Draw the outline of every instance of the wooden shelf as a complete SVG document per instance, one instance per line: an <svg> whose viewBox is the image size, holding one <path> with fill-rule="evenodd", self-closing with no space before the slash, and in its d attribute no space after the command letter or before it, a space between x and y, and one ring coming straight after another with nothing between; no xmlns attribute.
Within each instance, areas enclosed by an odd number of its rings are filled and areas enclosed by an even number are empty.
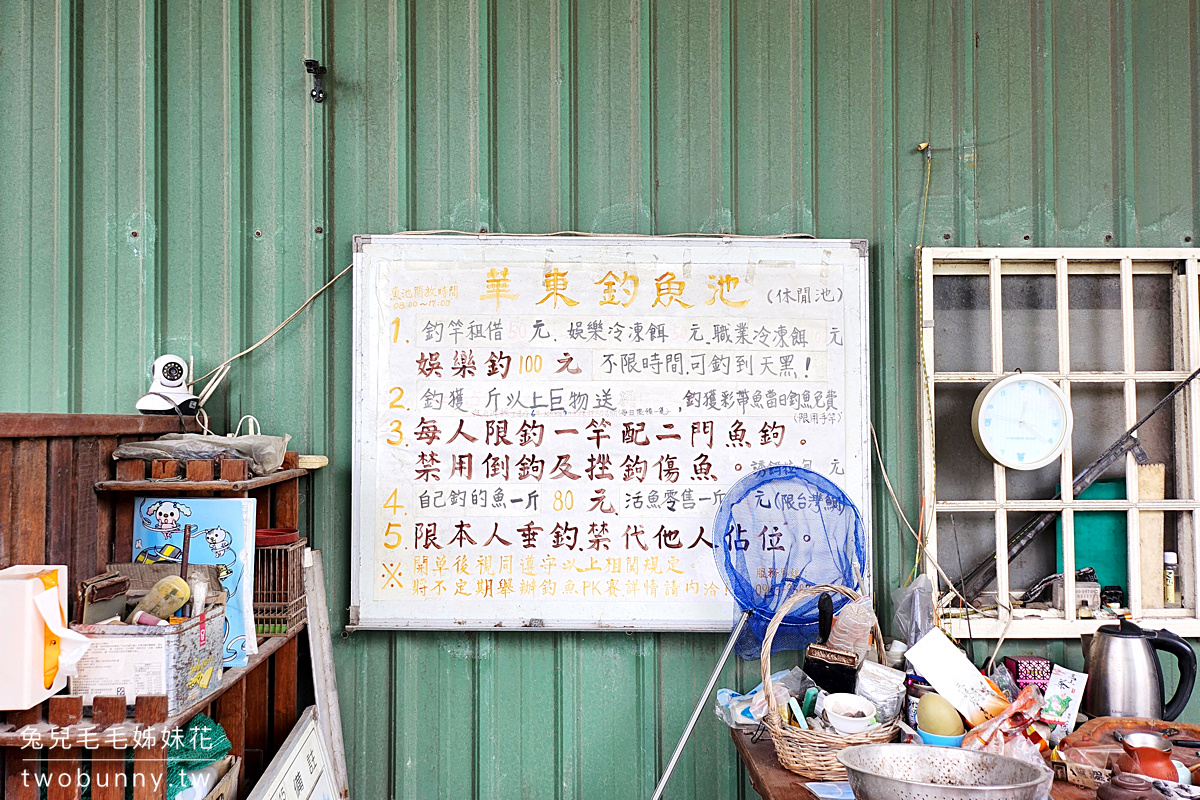
<svg viewBox="0 0 1200 800"><path fill-rule="evenodd" d="M41 747L49 749L111 747L121 748L130 747L152 738L161 743L169 732L182 727L256 668L263 664L286 643L297 636L305 626L301 624L296 626L286 635L266 637L260 640L257 654L249 657L247 666L225 670L220 686L213 692L187 706L161 723L146 725L129 719L107 726L94 725L89 717L83 717L77 724L62 728L53 727L44 719L34 723L39 729L36 741ZM34 748L34 739L20 733L25 728L18 728L10 724L0 724L0 747ZM110 728L116 728L115 734L108 733Z"/></svg>
<svg viewBox="0 0 1200 800"><path fill-rule="evenodd" d="M112 459L119 446L180 428L175 417L0 414L0 447L12 451L12 474L0 475L0 490L13 496L12 513L0 508L0 564L65 564L74 579L100 574L116 554L133 554L137 495L194 495L254 497L256 528L299 528L301 511L300 478L310 473L298 466L298 453L285 451L280 471L254 478L248 459L226 456L210 459ZM38 800L38 781L50 786L51 797L67 800L79 799L78 770L89 761L97 779L93 787L118 787L116 791L93 791L92 797L125 797L120 782L126 775L126 755L133 759L131 782L139 800L166 800L167 751L175 733L203 711L224 728L234 755L244 761L240 797L244 798L296 721L306 675L299 669L302 622L298 621L284 636L259 636L259 652L243 667L226 670L208 695L170 715L166 695L141 695L130 710L123 695L97 696L86 714L80 694L57 694L30 709L0 712L0 796L8 800Z"/></svg>
<svg viewBox="0 0 1200 800"><path fill-rule="evenodd" d="M0 438L28 439L33 438L68 438L100 436L146 436L180 432L180 423L177 415L96 414L11 413L0 413ZM200 432L194 417L184 417L188 432Z"/></svg>
<svg viewBox="0 0 1200 800"><path fill-rule="evenodd" d="M209 481L165 480L109 480L97 482L94 486L96 492L165 492L169 493L207 491L222 492L232 492L250 491L297 478L307 474L306 469L286 469L264 476L235 481L213 480Z"/></svg>

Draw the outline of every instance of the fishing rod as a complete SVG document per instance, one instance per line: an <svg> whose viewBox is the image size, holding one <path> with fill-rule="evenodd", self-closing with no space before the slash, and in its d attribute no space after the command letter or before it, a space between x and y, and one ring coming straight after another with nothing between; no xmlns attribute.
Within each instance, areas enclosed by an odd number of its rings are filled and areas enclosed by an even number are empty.
<svg viewBox="0 0 1200 800"><path fill-rule="evenodd" d="M1090 486L1115 463L1127 453L1132 453L1137 464L1147 464L1149 459L1135 433L1200 375L1199 368L1188 377L1177 385L1148 412L1111 445L1096 459L1085 467L1073 480L1073 497L1077 497ZM1007 557L1010 562L1056 521L1061 511L1054 510L1041 513L1030 520L1009 537ZM969 600L975 599L996 576L997 567L996 554L991 554L960 578L959 592ZM1061 490L1051 499L1058 500L1063 496Z"/></svg>

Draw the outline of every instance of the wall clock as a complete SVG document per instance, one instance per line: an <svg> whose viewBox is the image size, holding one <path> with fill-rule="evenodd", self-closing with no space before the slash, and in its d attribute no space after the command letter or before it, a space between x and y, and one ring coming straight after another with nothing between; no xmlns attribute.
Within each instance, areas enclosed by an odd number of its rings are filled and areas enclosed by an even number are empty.
<svg viewBox="0 0 1200 800"><path fill-rule="evenodd" d="M972 427L975 440L985 455L1005 467L1020 470L1033 470L1047 465L1062 453L1071 434L1073 422L1069 401L1057 384L1038 374L1015 373L993 381L984 388L976 400L972 414Z"/></svg>

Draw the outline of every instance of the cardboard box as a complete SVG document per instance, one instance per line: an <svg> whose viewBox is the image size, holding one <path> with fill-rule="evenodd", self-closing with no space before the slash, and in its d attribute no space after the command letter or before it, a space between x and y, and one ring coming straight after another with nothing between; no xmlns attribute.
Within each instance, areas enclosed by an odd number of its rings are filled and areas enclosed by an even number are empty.
<svg viewBox="0 0 1200 800"><path fill-rule="evenodd" d="M239 780L242 763L242 759L228 755L215 763L221 776L216 785L205 795L204 800L237 800Z"/></svg>
<svg viewBox="0 0 1200 800"><path fill-rule="evenodd" d="M906 659L924 679L958 711L973 727L1001 714L1009 705L1007 698L1000 694L975 666L939 628L935 627L906 651Z"/></svg>
<svg viewBox="0 0 1200 800"><path fill-rule="evenodd" d="M1094 611L1101 606L1101 585L1096 582L1077 582L1075 587L1076 595L1076 609L1085 606ZM1065 585L1061 582L1054 582L1052 590L1052 606L1059 610L1064 610L1065 602Z"/></svg>
<svg viewBox="0 0 1200 800"><path fill-rule="evenodd" d="M205 798L205 800L237 800L240 772L242 764L242 759L230 755L217 762L219 768L224 770L223 776Z"/></svg>
<svg viewBox="0 0 1200 800"><path fill-rule="evenodd" d="M0 661L0 710L25 710L35 706L64 687L70 674L89 646L87 639L68 630L66 625L67 593L67 570L66 566L39 565L35 566L15 566L0 570L0 650L5 655Z"/></svg>
<svg viewBox="0 0 1200 800"><path fill-rule="evenodd" d="M168 714L174 714L211 693L219 687L223 672L225 606L221 601L206 605L205 613L181 623L165 626L72 624L72 629L87 636L93 645L79 663L78 672L71 680L71 693L84 695L84 705L91 705L95 695L124 695L131 705L139 694L162 694L168 696Z"/></svg>
<svg viewBox="0 0 1200 800"><path fill-rule="evenodd" d="M1071 784L1091 789L1096 789L1110 780L1112 774L1110 770L1072 762L1066 762L1066 780Z"/></svg>
<svg viewBox="0 0 1200 800"><path fill-rule="evenodd" d="M1023 689L1030 684L1036 685L1041 691L1045 692L1052 672L1053 664L1046 658L1035 656L1004 657L1004 664L1013 677L1018 689Z"/></svg>

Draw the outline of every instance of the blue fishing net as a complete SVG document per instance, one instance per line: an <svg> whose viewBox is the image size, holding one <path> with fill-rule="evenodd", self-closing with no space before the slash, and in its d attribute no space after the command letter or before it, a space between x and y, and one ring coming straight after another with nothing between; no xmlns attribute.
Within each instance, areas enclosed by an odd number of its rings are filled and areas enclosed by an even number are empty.
<svg viewBox="0 0 1200 800"><path fill-rule="evenodd" d="M832 584L858 590L866 570L867 542L863 522L856 507L838 486L817 473L794 466L774 466L747 475L731 488L718 510L714 526L714 558L726 584L742 611L750 611L750 617L735 647L742 659L758 659L766 629L779 606L801 585ZM818 628L817 595L792 609L773 638L772 651L801 649L816 640ZM835 612L849 600L842 595L833 595Z"/></svg>

